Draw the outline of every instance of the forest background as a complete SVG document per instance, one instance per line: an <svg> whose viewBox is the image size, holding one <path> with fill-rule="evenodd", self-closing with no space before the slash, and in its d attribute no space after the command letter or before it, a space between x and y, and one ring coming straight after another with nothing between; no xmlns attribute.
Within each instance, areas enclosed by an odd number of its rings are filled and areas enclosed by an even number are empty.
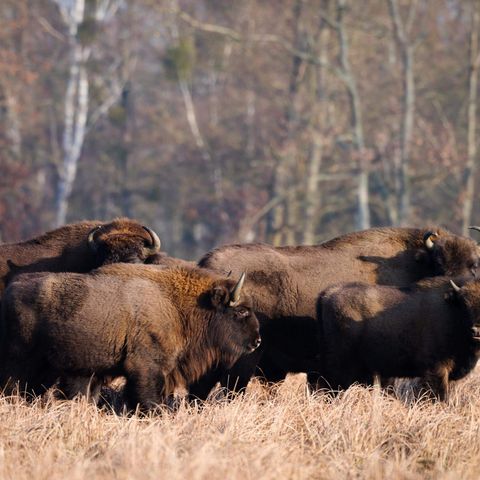
<svg viewBox="0 0 480 480"><path fill-rule="evenodd" d="M11 242L82 218L105 219L123 215L140 219L158 232L168 254L194 259L216 244L238 241L267 241L275 244L316 243L348 231L372 226L442 224L460 233L477 221L480 196L477 171L478 36L480 4L478 0L40 0L0 0L0 239Z"/></svg>

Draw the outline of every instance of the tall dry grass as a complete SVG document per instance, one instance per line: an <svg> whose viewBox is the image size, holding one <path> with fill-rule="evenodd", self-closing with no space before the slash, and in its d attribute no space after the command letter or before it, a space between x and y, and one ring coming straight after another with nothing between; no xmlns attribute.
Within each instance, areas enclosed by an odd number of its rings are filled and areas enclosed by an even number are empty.
<svg viewBox="0 0 480 480"><path fill-rule="evenodd" d="M146 416L123 416L93 407L82 400L67 402L41 399L29 404L17 397L0 398L0 479L7 479L167 479L241 479L249 480L291 478L365 478L384 479L406 478L475 479L480 478L480 374L477 372L456 386L447 404L420 401L408 405L375 389L353 387L337 398L306 393L303 376L288 378L283 385L269 390L254 381L246 395L231 402L211 401L202 407L181 405L177 412Z"/></svg>

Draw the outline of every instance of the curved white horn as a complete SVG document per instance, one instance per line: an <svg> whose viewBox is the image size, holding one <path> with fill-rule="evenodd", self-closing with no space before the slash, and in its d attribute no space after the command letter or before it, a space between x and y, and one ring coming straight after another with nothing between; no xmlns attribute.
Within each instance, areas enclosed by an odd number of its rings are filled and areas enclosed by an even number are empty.
<svg viewBox="0 0 480 480"><path fill-rule="evenodd" d="M425 243L426 248L430 250L434 248L434 243L432 239L432 237L434 238L438 237L438 234L434 232L430 233L427 237L426 236Z"/></svg>
<svg viewBox="0 0 480 480"><path fill-rule="evenodd" d="M246 273L244 271L241 275L239 280L235 286L231 293L229 306L236 306L240 300L240 296L243 285L246 277Z"/></svg>
<svg viewBox="0 0 480 480"><path fill-rule="evenodd" d="M100 225L98 226L93 228L89 233L87 240L88 245L90 249L93 253L97 253L98 247L95 241L95 236L101 228L102 226Z"/></svg>
<svg viewBox="0 0 480 480"><path fill-rule="evenodd" d="M450 280L450 283L451 285L455 291L455 292L459 292L461 289L458 285L457 286L453 280Z"/></svg>

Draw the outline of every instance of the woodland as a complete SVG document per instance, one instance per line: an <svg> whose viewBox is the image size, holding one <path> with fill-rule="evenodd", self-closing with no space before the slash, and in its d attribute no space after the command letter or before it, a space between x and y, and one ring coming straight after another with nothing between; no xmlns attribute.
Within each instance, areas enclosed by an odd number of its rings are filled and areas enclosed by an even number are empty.
<svg viewBox="0 0 480 480"><path fill-rule="evenodd" d="M480 1L474 0L0 0L0 240L6 242L26 238L71 221L129 216L155 228L167 253L192 260L219 243L260 241L281 244L317 243L348 231L382 225L443 225L460 234L480 220L476 214L480 199L478 172L478 89Z"/></svg>

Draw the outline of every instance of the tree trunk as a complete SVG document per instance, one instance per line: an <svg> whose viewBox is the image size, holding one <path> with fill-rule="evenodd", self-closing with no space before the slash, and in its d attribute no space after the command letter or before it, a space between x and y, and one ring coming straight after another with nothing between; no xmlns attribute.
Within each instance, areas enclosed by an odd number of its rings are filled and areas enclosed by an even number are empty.
<svg viewBox="0 0 480 480"><path fill-rule="evenodd" d="M54 0L58 7L64 21L68 28L68 38L70 54L69 74L64 107L64 128L62 142L62 156L56 188L55 205L55 225L60 226L66 222L68 203L74 184L81 152L87 131L87 121L89 110L89 82L86 65L91 55L91 47L84 45L78 35L78 31L85 19L86 0ZM103 22L115 14L120 4L119 0L101 0L91 3L95 9L90 17L97 22ZM119 98L114 95L99 110L98 116L108 111L107 105L112 105L112 99Z"/></svg>
<svg viewBox="0 0 480 480"><path fill-rule="evenodd" d="M398 9L397 0L388 0L389 10L394 29L395 39L401 54L403 77L402 81L403 89L402 117L400 139L400 155L399 164L395 172L397 188L398 222L401 225L406 225L409 220L411 199L410 201L409 171L411 138L412 140L415 106L415 87L413 67L414 61L414 47L409 36L414 19L417 5L417 0L411 2L407 20L403 23Z"/></svg>
<svg viewBox="0 0 480 480"><path fill-rule="evenodd" d="M315 237L320 203L320 194L318 177L321 167L324 150L324 140L322 130L326 127L327 110L325 88L326 90L326 83L325 68L317 65L316 70L315 82L313 94L314 109L312 131L312 141L310 154L307 163L307 167L305 183L305 206L303 235L302 242L305 244L313 244L317 241ZM327 50L330 31L325 21L321 19L320 24L320 32L318 36L318 53L322 64L328 64L328 52Z"/></svg>
<svg viewBox="0 0 480 480"><path fill-rule="evenodd" d="M215 162L205 141L200 131L192 97L187 81L179 78L179 85L184 102L187 119L192 135L206 165L210 165L212 169L213 183L216 201L221 202L223 198L222 181L222 173L219 165Z"/></svg>
<svg viewBox="0 0 480 480"><path fill-rule="evenodd" d="M305 190L306 200L303 235L302 244L315 244L316 222L319 209L319 203L318 175L321 166L323 154L323 140L321 132L314 132L312 140L311 150L308 161Z"/></svg>
<svg viewBox="0 0 480 480"><path fill-rule="evenodd" d="M271 198L279 198L284 196L284 192L288 189L291 179L292 171L292 167L294 156L292 150L292 131L295 120L295 102L298 91L299 83L299 74L302 61L298 56L294 55L292 59L292 63L287 100L282 121L282 130L280 134L279 146L273 178L271 193ZM286 230L289 222L288 215L287 202L292 202L295 196L295 194L285 196L287 197L273 209L269 229L273 244L278 246L284 244L291 235L287 235ZM300 26L302 7L302 0L296 0L293 9L293 23L295 30L295 38L294 43L298 46L300 34ZM293 217L295 214L294 206L290 206L290 220L295 221Z"/></svg>
<svg viewBox="0 0 480 480"><path fill-rule="evenodd" d="M17 100L6 84L0 84L0 87L4 97L5 105L5 114L7 122L5 134L9 142L9 147L15 158L20 159L21 157L22 137L20 119L18 113L18 107Z"/></svg>
<svg viewBox="0 0 480 480"><path fill-rule="evenodd" d="M58 179L56 195L56 227L65 224L68 207L68 201L72 191L76 175L79 160L85 136L88 111L88 100L89 84L85 64L90 54L89 49L81 46L76 38L72 37L71 40L73 48L67 91L65 99L64 116L64 129L62 143L63 156Z"/></svg>
<svg viewBox="0 0 480 480"><path fill-rule="evenodd" d="M353 131L355 147L357 152L359 172L357 178L357 228L362 229L370 228L369 191L369 178L368 167L365 155L365 146L361 103L355 77L351 69L349 58L349 40L344 21L344 14L347 4L347 0L337 0L337 30L340 48L340 63L345 77L351 113L351 124Z"/></svg>
<svg viewBox="0 0 480 480"><path fill-rule="evenodd" d="M479 16L479 4L478 0L472 0L472 6L473 12L471 18L470 49L470 63L469 86L467 138L467 163L464 175L464 192L463 215L462 230L464 235L468 235L468 228L471 223L474 196L475 192L475 179L477 150L476 139L476 120L477 98L478 72L478 38Z"/></svg>

